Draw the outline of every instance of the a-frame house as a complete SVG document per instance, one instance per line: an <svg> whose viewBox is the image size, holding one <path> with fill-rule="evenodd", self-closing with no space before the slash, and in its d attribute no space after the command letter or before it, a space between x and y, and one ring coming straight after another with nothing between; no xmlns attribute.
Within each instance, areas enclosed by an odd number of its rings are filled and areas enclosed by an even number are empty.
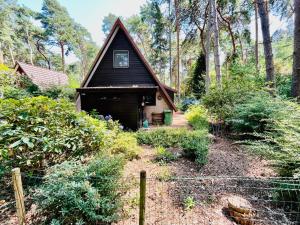
<svg viewBox="0 0 300 225"><path fill-rule="evenodd" d="M119 122L127 128L134 129L141 127L143 121L147 119L151 123L153 113L163 113L164 110L169 109L176 112L174 101L174 94L175 90L166 86L159 81L151 67L147 62L121 21L117 19L110 32L103 46L99 52L90 70L81 84L80 88L77 88L77 96L76 103L78 109L89 112L93 110L97 110L99 114L104 116L111 115L114 120L119 120Z"/></svg>

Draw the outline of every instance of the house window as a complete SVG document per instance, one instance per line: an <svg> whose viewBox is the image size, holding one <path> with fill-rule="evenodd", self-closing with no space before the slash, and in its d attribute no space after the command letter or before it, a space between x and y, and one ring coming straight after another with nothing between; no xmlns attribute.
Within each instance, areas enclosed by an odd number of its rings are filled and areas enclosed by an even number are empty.
<svg viewBox="0 0 300 225"><path fill-rule="evenodd" d="M113 67L116 68L128 68L129 66L129 54L128 50L114 50L113 53Z"/></svg>
<svg viewBox="0 0 300 225"><path fill-rule="evenodd" d="M153 95L147 95L143 97L144 103L146 106L154 106L156 105L156 101L155 94Z"/></svg>

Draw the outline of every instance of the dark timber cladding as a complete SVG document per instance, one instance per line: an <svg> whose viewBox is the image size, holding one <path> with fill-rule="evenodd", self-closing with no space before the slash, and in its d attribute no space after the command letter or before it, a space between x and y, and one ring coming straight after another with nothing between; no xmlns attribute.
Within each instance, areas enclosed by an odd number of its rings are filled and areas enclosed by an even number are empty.
<svg viewBox="0 0 300 225"><path fill-rule="evenodd" d="M156 107L156 102L162 100L156 100L157 93L163 97L166 104L161 107L160 112L166 109L176 110L173 100L175 90L164 85L158 80L150 66L146 61L141 53L131 38L128 32L119 19L115 23L104 45L97 56L89 72L82 83L80 88L77 89L77 103L81 109L89 112L96 109L99 114L104 116L111 115L114 120L118 120L125 128L136 129L142 125L142 121L146 118L147 114L145 110L147 106Z"/></svg>
<svg viewBox="0 0 300 225"><path fill-rule="evenodd" d="M100 63L88 85L89 87L104 86L110 86L144 85L151 85L155 86L157 84L152 77L142 61L133 48L125 34L123 30L119 29L118 32ZM113 50L129 50L129 68L113 68Z"/></svg>

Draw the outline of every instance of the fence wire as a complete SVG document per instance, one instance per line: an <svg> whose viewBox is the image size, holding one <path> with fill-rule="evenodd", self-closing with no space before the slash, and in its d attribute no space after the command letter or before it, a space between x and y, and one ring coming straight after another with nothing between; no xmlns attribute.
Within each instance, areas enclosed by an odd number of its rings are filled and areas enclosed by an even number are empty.
<svg viewBox="0 0 300 225"><path fill-rule="evenodd" d="M286 224L293 225L300 224L300 180L289 178L264 178L242 177L177 177L162 179L163 178L148 177L146 180L146 213L145 224L170 225L189 225L198 224L223 225L240 224L253 225ZM121 179L122 186L118 190L122 200L122 206L119 211L119 220L113 223L115 225L129 225L138 224L139 218L139 176L134 177L127 177ZM0 180L0 223L5 225L16 224L18 220L16 216L14 194L10 174L3 176ZM35 174L22 173L22 178L25 200L27 223L32 224L30 219L34 214L34 203L31 198L31 194L39 185L43 184L43 173ZM93 179L99 182L103 181L104 177L85 177L87 181ZM234 209L228 204L233 202L236 207ZM74 182L78 177L74 176Z"/></svg>
<svg viewBox="0 0 300 225"><path fill-rule="evenodd" d="M242 224L300 224L300 218L299 214L300 206L300 185L299 180L274 178L272 179L264 179L241 177L207 177L191 178L174 178L167 181L160 181L156 179L148 179L148 184L146 205L147 215L146 224L165 224L163 225L180 224L235 224L235 222ZM243 214L237 211L234 215L228 204L232 200L237 206L245 202L249 203L250 215Z"/></svg>

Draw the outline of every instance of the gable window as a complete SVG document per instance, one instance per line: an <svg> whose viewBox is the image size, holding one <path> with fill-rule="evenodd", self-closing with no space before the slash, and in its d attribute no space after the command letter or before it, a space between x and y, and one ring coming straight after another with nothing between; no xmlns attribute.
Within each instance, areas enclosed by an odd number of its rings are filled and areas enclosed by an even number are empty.
<svg viewBox="0 0 300 225"><path fill-rule="evenodd" d="M114 50L113 53L113 67L116 68L128 68L129 66L129 51L127 50Z"/></svg>

